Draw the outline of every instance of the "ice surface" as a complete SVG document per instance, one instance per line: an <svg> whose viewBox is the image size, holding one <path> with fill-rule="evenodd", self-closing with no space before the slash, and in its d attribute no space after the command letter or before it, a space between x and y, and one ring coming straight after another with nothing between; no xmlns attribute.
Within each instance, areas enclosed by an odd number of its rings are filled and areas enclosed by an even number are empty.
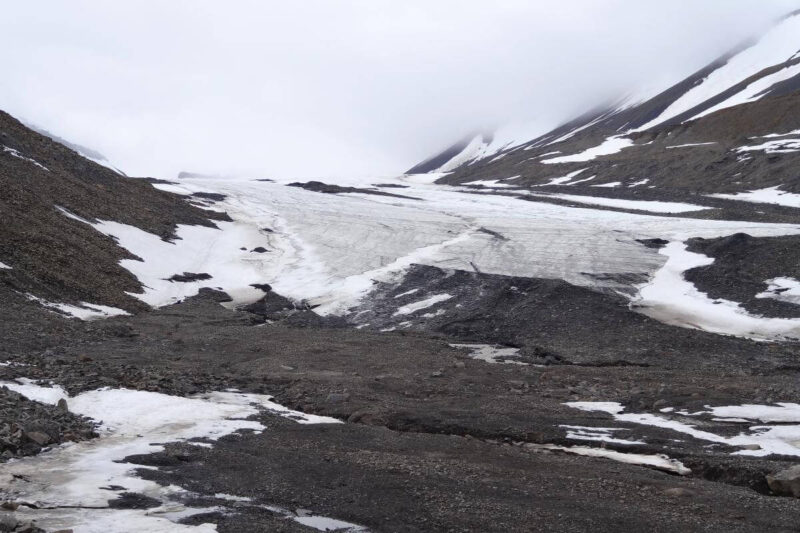
<svg viewBox="0 0 800 533"><path fill-rule="evenodd" d="M692 268L713 264L713 259L703 255L689 252L683 242L671 242L658 251L668 259L663 267L655 273L651 280L640 288L637 303L647 315L667 323L719 333L761 339L800 338L800 319L766 318L750 314L736 302L722 299L713 300L699 290L691 283L684 279L683 273Z"/></svg>
<svg viewBox="0 0 800 533"><path fill-rule="evenodd" d="M615 188L620 186L622 182L616 181L615 182L611 182L602 184L592 185L593 187L606 188Z"/></svg>
<svg viewBox="0 0 800 533"><path fill-rule="evenodd" d="M146 286L144 293L136 296L153 305L165 305L196 293L202 287L218 287L232 295L236 303L255 300L264 294L249 284L269 283L276 292L296 301L307 300L320 314L345 314L374 289L376 283L398 283L413 264L514 276L559 279L591 288L633 289L612 274L653 274L663 266L668 257L641 245L636 239L660 238L681 242L693 237L712 238L743 232L755 237L800 234L800 227L794 225L694 219L628 213L529 201L503 194L469 192L463 188L427 183L416 176L371 177L340 178L336 183L358 186L379 182L404 185L403 194L423 200L367 195L329 195L276 183L240 178L197 178L178 184L187 195L195 191L213 191L226 196L214 206L227 212L234 222L218 222L219 229L197 226L178 226L178 239L170 243L141 230L113 222L89 222L70 215L119 240L120 244L144 261L126 260L120 262ZM666 212L689 208L689 204L620 201L624 208ZM212 279L189 283L167 282L174 273L208 273ZM610 200L576 196L568 201L606 202ZM267 253L251 252L257 245L268 249Z"/></svg>
<svg viewBox="0 0 800 533"><path fill-rule="evenodd" d="M122 389L100 389L70 397L59 387L43 387L26 380L20 383L1 383L31 398L51 404L66 398L71 412L89 417L100 422L100 439L63 445L40 455L0 465L0 479L9 481L2 484L3 498L40 502L45 507L62 507L46 511L33 511L40 525L49 529L74 528L76 533L100 531L165 532L199 530L191 527L175 524L169 520L196 512L175 502L173 497L183 493L182 489L172 486L163 487L135 476L133 472L136 466L118 461L130 455L153 453L164 449L160 443L199 438L214 440L239 430L263 431L265 427L259 421L245 419L265 410L301 423L340 423L335 419L298 413L273 402L269 396L228 392L216 392L186 398L151 392ZM111 485L124 486L128 492L138 492L165 502L162 507L148 510L126 511L108 510L106 506L115 493L100 488ZM198 531L215 531L214 526L206 525ZM75 506L100 508L96 509L70 509Z"/></svg>
<svg viewBox="0 0 800 533"><path fill-rule="evenodd" d="M779 186L732 194L713 194L708 196L720 198L731 199L759 203L768 203L781 205L791 207L800 207L800 194L791 193L780 190Z"/></svg>
<svg viewBox="0 0 800 533"><path fill-rule="evenodd" d="M623 149L633 146L634 142L630 139L622 136L613 136L605 140L602 144L588 149L580 153L576 154L541 160L542 163L549 164L554 164L580 162L584 162L592 160L597 157L614 154L619 152Z"/></svg>

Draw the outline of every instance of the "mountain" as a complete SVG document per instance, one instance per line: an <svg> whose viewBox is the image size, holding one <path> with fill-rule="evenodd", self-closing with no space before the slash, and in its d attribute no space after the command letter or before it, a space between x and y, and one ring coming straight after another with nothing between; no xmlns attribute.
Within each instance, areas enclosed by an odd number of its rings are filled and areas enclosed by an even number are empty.
<svg viewBox="0 0 800 533"><path fill-rule="evenodd" d="M146 307L131 295L143 291L139 280L119 264L122 259L136 259L130 252L118 246L114 239L93 229L85 221L99 221L122 223L157 235L166 240L174 238L177 224L196 224L213 226L212 219L225 219L220 213L202 210L183 201L179 196L156 189L148 180L127 178L86 158L64 144L32 130L4 112L0 112L0 210L0 256L5 267L0 270L1 288L57 305L107 307L129 311L141 310Z"/></svg>
<svg viewBox="0 0 800 533"><path fill-rule="evenodd" d="M795 169L800 156L800 13L796 11L782 19L760 38L722 57L681 82L654 95L632 95L605 109L591 111L551 131L486 154L474 149L477 137L467 144L461 143L408 172L450 172L439 181L448 184L462 184L474 181L498 180L505 184L524 187L555 185L561 189L572 184L653 189L663 194L678 192L703 193L733 193L779 186L784 191L800 191L800 176ZM630 190L638 195L655 195Z"/></svg>
<svg viewBox="0 0 800 533"><path fill-rule="evenodd" d="M425 174L313 181L183 172L174 179L128 177L96 162L100 154L38 132L0 111L0 531L248 532L367 531L701 531L728 532L796 531L800 515L800 216L797 66L798 17L795 13L758 40L721 59L676 86L643 93L578 118L554 130L536 122L474 133L414 169Z"/></svg>

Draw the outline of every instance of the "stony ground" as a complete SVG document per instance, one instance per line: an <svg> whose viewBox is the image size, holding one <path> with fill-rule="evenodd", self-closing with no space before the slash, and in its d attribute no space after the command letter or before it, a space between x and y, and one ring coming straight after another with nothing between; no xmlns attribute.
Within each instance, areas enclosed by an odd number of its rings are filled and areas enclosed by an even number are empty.
<svg viewBox="0 0 800 533"><path fill-rule="evenodd" d="M0 358L15 363L0 367L0 380L27 378L54 381L73 393L105 386L120 386L182 395L229 388L275 395L278 402L302 411L333 416L347 423L336 426L301 426L265 413L261 419L269 429L260 435L245 433L224 438L211 449L174 443L161 454L128 458L131 463L161 467L140 472L142 476L182 486L198 495L195 505L207 505L218 492L248 497L252 501L223 504L231 511L192 519L217 521L220 531L304 531L265 506L312 510L381 531L765 531L793 531L800 518L800 500L772 496L765 477L797 463L790 457L751 458L731 454L735 449L686 438L675 444L673 432L624 424L626 437L646 442L625 451L660 454L668 444L671 456L693 470L690 476L678 476L644 467L542 450L539 444L572 445L560 425L621 426L604 413L587 413L564 406L567 401L617 401L636 412L653 412L665 405L692 410L705 406L799 400L797 345L760 343L668 327L630 311L617 299L558 283L528 280L529 306L517 306L518 322L497 318L532 365L486 364L449 345L457 341L492 341L495 322L480 322L472 316L487 301L478 299L457 318L471 328L437 326L435 320L427 331L387 332L354 329L323 319L273 294L248 311L229 311L219 304L226 296L212 291L162 310L88 323L63 319L6 293L1 334L12 341L0 347ZM521 280L482 278L483 298L496 299ZM731 432L724 424L696 421L710 431ZM434 282L439 274L433 268L411 273ZM548 301L565 312L554 317ZM52 417L66 416L53 408Z"/></svg>

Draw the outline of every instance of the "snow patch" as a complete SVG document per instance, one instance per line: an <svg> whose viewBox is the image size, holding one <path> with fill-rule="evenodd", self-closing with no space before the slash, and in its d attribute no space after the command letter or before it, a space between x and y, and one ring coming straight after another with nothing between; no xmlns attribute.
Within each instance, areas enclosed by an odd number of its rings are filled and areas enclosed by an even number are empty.
<svg viewBox="0 0 800 533"><path fill-rule="evenodd" d="M637 445L646 444L642 441L636 441L617 438L613 437L613 433L621 431L630 431L625 428L610 428L564 425L558 426L567 429L567 433L566 438L572 440L584 440L604 442L625 445Z"/></svg>
<svg viewBox="0 0 800 533"><path fill-rule="evenodd" d="M453 296L449 294L438 294L422 300L404 305L398 308L394 315L394 316L411 314L422 309L425 309L444 301L450 300Z"/></svg>
<svg viewBox="0 0 800 533"><path fill-rule="evenodd" d="M707 207L693 204L673 202L630 200L567 194L554 193L552 194L533 194L533 196L548 197L580 203L592 205L596 205L614 208L647 211L657 213L680 213L711 209Z"/></svg>
<svg viewBox="0 0 800 533"><path fill-rule="evenodd" d="M200 438L214 440L240 430L261 431L266 429L259 421L245 419L265 410L305 424L341 423L335 419L296 412L273 402L269 396L228 392L215 392L186 398L145 391L106 388L82 393L70 398L61 387L43 387L26 380L20 383L2 383L30 398L52 404L63 398L67 400L70 411L100 421L100 438L90 441L61 445L46 453L0 465L0 479L9 480L3 488L4 499L41 502L40 507L53 507L57 509L24 511L33 514L40 526L49 529L73 528L78 532L111 531L148 532L216 531L210 523L199 527L184 526L171 522L204 510L183 507L175 499L185 491L175 486L164 487L136 476L134 470L141 467L119 461L130 455L157 453L165 448L160 443ZM148 510L114 510L107 507L114 493L100 488L118 485L164 502L161 507Z"/></svg>
<svg viewBox="0 0 800 533"><path fill-rule="evenodd" d="M28 300L36 302L47 308L75 318L83 320L92 320L117 316L129 315L130 313L121 309L113 307L83 302L77 305L74 305L62 303L50 302L29 293L25 295Z"/></svg>
<svg viewBox="0 0 800 533"><path fill-rule="evenodd" d="M469 356L474 359L484 361L490 363L498 363L527 365L527 363L505 358L512 358L518 356L521 349L487 344L450 344L449 346L459 349L466 349L470 351Z"/></svg>
<svg viewBox="0 0 800 533"><path fill-rule="evenodd" d="M787 61L797 53L797 36L800 32L800 16L795 15L787 18L764 35L757 43L743 51L715 70L671 104L656 118L638 128L637 131L642 131L669 120L703 103L767 68ZM750 96L751 92L746 89L743 94Z"/></svg>
<svg viewBox="0 0 800 533"><path fill-rule="evenodd" d="M527 446L537 449L555 451L560 451L576 455L599 458L605 458L623 463L650 467L682 475L688 475L692 471L679 461L662 454L652 455L620 452L604 448L600 448L577 446L561 446L549 444L536 444Z"/></svg>
<svg viewBox="0 0 800 533"><path fill-rule="evenodd" d="M768 298L795 304L800 305L800 280L789 277L779 277L765 281L769 284L767 290L756 295L756 298Z"/></svg>
<svg viewBox="0 0 800 533"><path fill-rule="evenodd" d="M768 318L752 315L735 302L722 299L712 300L683 277L684 272L693 268L709 265L714 262L712 258L699 254L689 252L683 242L671 242L659 250L660 254L667 257L667 261L648 283L641 286L635 303L641 312L665 323L723 334L740 336L759 340L791 338L800 337L800 319Z"/></svg>
<svg viewBox="0 0 800 533"><path fill-rule="evenodd" d="M667 146L664 148L669 149L675 149L691 147L703 146L714 145L719 144L716 142L707 142L703 143L694 143L675 145Z"/></svg>
<svg viewBox="0 0 800 533"><path fill-rule="evenodd" d="M774 204L791 207L796 207L800 208L800 194L791 193L780 190L779 186L775 186L767 188L732 194L710 194L711 197L737 200L756 203L765 203Z"/></svg>
<svg viewBox="0 0 800 533"><path fill-rule="evenodd" d="M662 428L685 434L697 439L744 449L732 453L736 455L763 456L774 454L800 457L800 425L754 426L749 428L750 432L730 437L721 436L711 432L698 429L693 425L661 416L646 414L625 413L622 405L615 402L569 402L564 405L585 411L609 413L617 421ZM679 412L681 416L693 416L710 415L718 417L736 417L740 419L754 419L779 423L800 421L800 404L780 404L776 406L765 406L753 405L716 407L709 410L696 413Z"/></svg>
<svg viewBox="0 0 800 533"><path fill-rule="evenodd" d="M560 185L565 184L586 170L588 170L585 168L570 173L564 176L551 179L548 183L543 185Z"/></svg>
<svg viewBox="0 0 800 533"><path fill-rule="evenodd" d="M617 153L624 149L635 145L632 140L622 136L614 136L606 139L602 144L588 149L580 153L543 160L541 162L545 164L554 164L580 162L584 162L592 160L598 157Z"/></svg>
<svg viewBox="0 0 800 533"><path fill-rule="evenodd" d="M27 161L40 168L46 171L49 171L49 169L35 160L27 157L23 155L18 151L14 149L7 146L3 145L3 152L11 155L20 159Z"/></svg>

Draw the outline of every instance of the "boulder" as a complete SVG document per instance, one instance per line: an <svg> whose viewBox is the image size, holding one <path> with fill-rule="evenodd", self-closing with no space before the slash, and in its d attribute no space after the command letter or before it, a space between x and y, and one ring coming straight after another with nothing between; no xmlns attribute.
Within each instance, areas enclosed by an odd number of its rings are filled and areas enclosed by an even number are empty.
<svg viewBox="0 0 800 533"><path fill-rule="evenodd" d="M774 474L767 475L766 477L769 488L774 493L780 495L792 496L800 498L800 465L799 464Z"/></svg>

